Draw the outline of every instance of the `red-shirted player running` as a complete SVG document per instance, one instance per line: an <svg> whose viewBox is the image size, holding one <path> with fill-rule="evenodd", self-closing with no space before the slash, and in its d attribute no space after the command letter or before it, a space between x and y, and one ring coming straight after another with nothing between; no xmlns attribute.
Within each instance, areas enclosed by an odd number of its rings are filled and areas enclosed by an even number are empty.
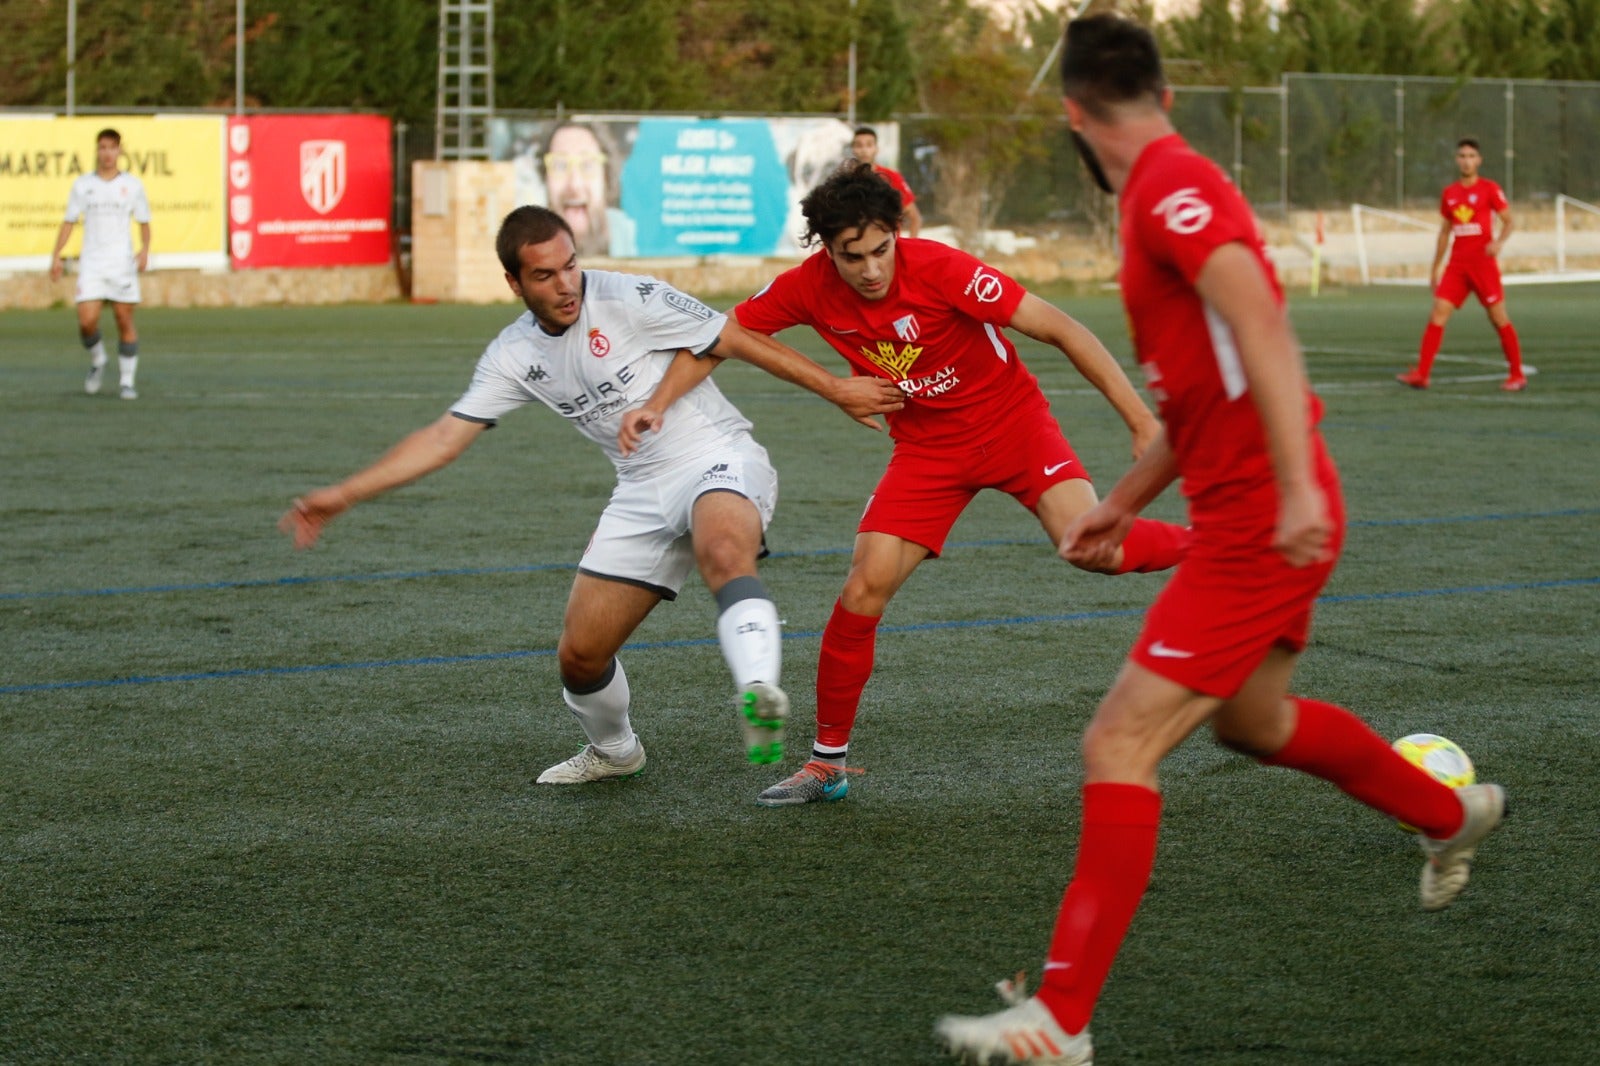
<svg viewBox="0 0 1600 1066"><path fill-rule="evenodd" d="M1469 292L1475 293L1497 331L1510 373L1501 388L1506 391L1523 391L1527 384L1522 365L1519 338L1506 310L1498 255L1515 226L1509 204L1499 185L1477 174L1483 158L1477 141L1466 137L1458 142L1455 159L1461 178L1444 189L1439 210L1443 217L1431 274L1435 297L1431 317L1422 339L1417 367L1396 377L1399 382L1418 389L1428 388L1432 365L1440 347L1446 322L1463 303ZM1498 237L1493 232L1493 220L1497 214L1502 221Z"/></svg>
<svg viewBox="0 0 1600 1066"><path fill-rule="evenodd" d="M1504 793L1498 785L1475 785L1453 791L1394 752L1384 740L1343 708L1287 694L1291 676L1308 636L1313 602L1333 568L1344 530L1338 478L1315 426L1321 407L1309 388L1281 293L1248 206L1219 168L1191 150L1169 124L1170 101L1153 35L1133 22L1104 14L1074 21L1068 27L1062 69L1068 119L1099 182L1120 192L1124 261L1121 286L1139 358L1158 397L1167 430L1099 504L1069 530L1061 548L1068 560L1093 566L1113 551L1141 508L1179 477L1191 507L1192 535L1187 554L1151 609L1127 662L1085 731L1082 827L1073 879L1063 898L1040 989L1031 999L1015 986L1005 989L1013 1006L988 1016L944 1018L937 1030L951 1051L978 1062L1089 1063L1093 1057L1087 1023L1152 869L1161 804L1156 769L1167 752L1207 721L1219 742L1263 761L1324 777L1358 800L1422 829L1421 905L1432 911L1449 905L1465 885L1475 847L1503 817Z"/></svg>
<svg viewBox="0 0 1600 1066"><path fill-rule="evenodd" d="M906 397L905 408L886 417L896 448L860 522L851 568L822 638L817 679L817 734L811 760L798 773L764 791L757 801L770 807L844 798L847 791L846 754L861 695L872 671L877 627L889 601L922 561L939 553L954 522L978 492L990 487L1010 494L1036 515L1053 543L1097 500L1087 473L1051 415L1048 401L1002 329L1008 327L1061 350L1112 405L1131 431L1136 457L1159 432L1159 424L1112 356L1086 328L996 269L957 249L929 241L897 237L902 205L896 191L863 163L847 163L801 202L809 234L824 247L733 310L735 318L750 331L769 334L797 325L811 326L849 362L855 373L896 380ZM1141 519L1115 556L1095 563L1104 572L1166 569L1176 564L1188 535L1181 526Z"/></svg>

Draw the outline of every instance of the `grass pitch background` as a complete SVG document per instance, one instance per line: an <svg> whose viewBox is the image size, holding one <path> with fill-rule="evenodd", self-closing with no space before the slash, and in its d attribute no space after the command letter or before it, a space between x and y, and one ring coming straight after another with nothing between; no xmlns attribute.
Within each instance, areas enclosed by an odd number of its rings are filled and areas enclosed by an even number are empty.
<svg viewBox="0 0 1600 1066"><path fill-rule="evenodd" d="M451 468L344 515L314 553L294 554L272 525L292 496L362 466L460 395L480 348L517 310L511 306L142 311L141 400L86 396L71 314L11 312L0 320L0 1062L643 1063L934 1062L937 1015L994 1008L989 983L1023 966L1036 975L1076 846L1079 734L1164 578L1081 575L1053 559L1033 519L1005 497L985 494L890 607L852 753L867 770L843 805L768 812L751 801L775 773L742 765L710 598L696 580L646 623L625 655L650 764L642 779L576 790L533 788L532 777L582 743L559 697L553 653L568 583L612 479L604 457L541 408L513 414ZM1600 416L1593 286L1514 289L1510 304L1536 375L1527 395L1502 396L1496 337L1472 306L1452 321L1432 392L1398 388L1427 311L1419 291L1334 292L1293 303L1354 523L1296 688L1353 707L1386 736L1433 730L1457 740L1512 795L1514 818L1487 845L1470 890L1448 913L1419 912L1412 840L1321 782L1248 763L1196 736L1165 767L1166 814L1153 883L1094 1021L1102 1063L1590 1063L1600 1007L1596 686ZM764 575L787 622L786 685L797 700L789 770L808 744L817 639L845 573L854 523L889 447L813 397L732 363L717 374L775 459L782 491ZM1127 434L1057 353L1021 346L1102 489L1127 465ZM1128 346L1114 298L1054 295L1126 359ZM785 338L830 361L808 334ZM1182 514L1170 492L1152 513Z"/></svg>

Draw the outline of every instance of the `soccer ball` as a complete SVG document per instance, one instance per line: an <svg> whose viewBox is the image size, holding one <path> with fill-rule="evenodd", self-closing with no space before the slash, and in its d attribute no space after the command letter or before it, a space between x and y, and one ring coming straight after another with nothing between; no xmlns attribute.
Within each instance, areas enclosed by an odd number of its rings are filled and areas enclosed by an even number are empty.
<svg viewBox="0 0 1600 1066"><path fill-rule="evenodd" d="M1458 788L1475 783L1475 772L1472 762L1464 750L1450 739L1434 734L1421 733L1405 736L1394 742L1393 748L1407 760L1430 774L1438 780L1451 788ZM1416 828L1401 822L1396 823L1407 832L1418 832Z"/></svg>

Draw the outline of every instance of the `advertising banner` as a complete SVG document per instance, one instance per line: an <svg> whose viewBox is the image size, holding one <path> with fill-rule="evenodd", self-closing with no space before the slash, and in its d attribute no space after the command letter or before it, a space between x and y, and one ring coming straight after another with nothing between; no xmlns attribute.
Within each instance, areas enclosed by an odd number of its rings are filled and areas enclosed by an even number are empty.
<svg viewBox="0 0 1600 1066"><path fill-rule="evenodd" d="M183 267L221 267L226 263L223 155L224 119L216 116L121 116L63 117L0 116L0 267L45 270L64 216L73 180L96 169L96 136L101 129L113 128L121 135L121 168L142 179L151 207L152 269ZM76 257L82 232L78 225L63 255Z"/></svg>
<svg viewBox="0 0 1600 1066"><path fill-rule="evenodd" d="M391 260L393 184L390 119L380 116L344 115L274 115L230 117L227 132L227 184L230 256L235 269L381 264Z"/></svg>
<svg viewBox="0 0 1600 1066"><path fill-rule="evenodd" d="M838 117L753 119L623 118L577 116L559 121L497 118L489 123L491 158L515 163L518 203L549 206L562 213L573 229L581 255L633 258L715 255L800 256L804 225L799 200L848 156L853 129ZM894 167L899 147L898 124L879 124L880 163Z"/></svg>

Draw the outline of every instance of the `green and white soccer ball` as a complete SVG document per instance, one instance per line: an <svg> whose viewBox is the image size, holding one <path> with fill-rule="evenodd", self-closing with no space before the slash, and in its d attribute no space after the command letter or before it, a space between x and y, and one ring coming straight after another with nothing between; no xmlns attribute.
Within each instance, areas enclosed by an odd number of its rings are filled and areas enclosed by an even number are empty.
<svg viewBox="0 0 1600 1066"><path fill-rule="evenodd" d="M1475 783L1475 770L1470 758L1459 745L1445 737L1429 733L1418 733L1403 737L1393 743L1393 748L1406 759L1451 788L1458 788ZM1396 823L1407 832L1417 832L1416 828L1401 822Z"/></svg>

